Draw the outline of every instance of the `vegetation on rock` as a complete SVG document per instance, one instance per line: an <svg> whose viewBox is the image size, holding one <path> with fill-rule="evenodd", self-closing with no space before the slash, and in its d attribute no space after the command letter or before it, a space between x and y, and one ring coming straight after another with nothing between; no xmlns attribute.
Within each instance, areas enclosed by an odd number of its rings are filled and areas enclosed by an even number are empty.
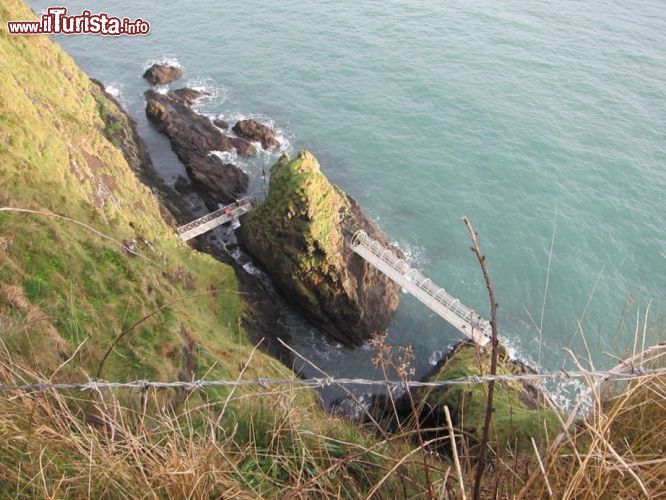
<svg viewBox="0 0 666 500"><path fill-rule="evenodd" d="M85 381L96 374L104 353L117 341L101 373L104 379L116 381L139 379L157 380L295 378L292 372L251 345L240 320L244 303L232 268L181 243L156 195L138 180L153 182L150 165L130 122L114 101L84 75L61 49L43 36L12 36L0 31L0 299L0 384ZM391 436L375 425L368 430L323 412L310 388L266 386L249 389L76 391L22 390L3 386L0 395L0 496L25 498L274 498L278 496L338 498L460 497L475 471L467 436L475 433L475 406L484 386L434 391L426 398L453 407L471 393L474 405L465 403L457 417L457 428L446 428L460 449L459 462L431 452L447 437L442 425L431 442L418 441L419 429L404 429ZM531 437L547 439L519 387L506 387L506 396L499 395L496 424L509 423L507 434L498 433L492 471L481 493L488 498L514 498L524 487L523 498L574 497L634 498L661 494L666 477L665 376L655 374L593 394L591 416L569 434L561 451L541 448L539 460L521 444ZM266 203L245 219L245 242L271 263L266 253L281 251L280 260L298 279L290 284L303 302L318 307L329 325L339 312L358 324L381 297L387 297L390 309L397 305L397 290L384 287L359 260L346 260L350 275L339 274L348 250L342 244L354 225L371 233L373 224L362 216L356 203L327 182L311 154L306 153L277 167ZM487 371L486 355L465 346L434 377L441 380ZM35 17L20 0L4 0L0 6L0 23ZM640 368L662 364L663 350L642 360ZM513 434L516 414L526 424L520 434ZM283 251L261 240L271 236L284 245ZM343 296L344 300L324 306L322 298ZM552 418L542 414L550 431ZM363 290L350 286L363 280Z"/></svg>
<svg viewBox="0 0 666 500"><path fill-rule="evenodd" d="M265 265L280 287L314 320L333 338L348 345L359 345L373 333L385 329L392 314L398 306L398 287L386 277L350 250L347 243L356 229L365 229L371 236L389 246L386 238L379 229L360 209L354 200L328 181L314 156L309 151L302 151L293 160L283 157L273 168L267 198L260 206L244 217L239 233L242 242L253 256Z"/></svg>
<svg viewBox="0 0 666 500"><path fill-rule="evenodd" d="M545 443L548 436L553 437L560 429L557 417L552 409L545 405L542 394L534 387L517 381L496 383L493 401L493 428L489 442L493 448L509 448L521 451L530 451L532 437L539 444ZM446 386L421 392L415 397L426 402L427 411L422 416L430 426L439 427L445 425L444 406L449 406L454 424L470 437L471 445L480 442L487 405L487 387L483 384ZM490 374L491 351L466 342L457 345L436 370L425 380L435 382ZM522 374L526 371L523 365L510 359L505 349L501 348L497 372L498 375Z"/></svg>

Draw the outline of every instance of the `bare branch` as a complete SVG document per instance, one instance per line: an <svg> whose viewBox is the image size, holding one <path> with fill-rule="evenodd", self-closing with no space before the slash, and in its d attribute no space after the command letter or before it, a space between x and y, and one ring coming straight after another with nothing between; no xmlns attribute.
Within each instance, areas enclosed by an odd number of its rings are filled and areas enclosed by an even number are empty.
<svg viewBox="0 0 666 500"><path fill-rule="evenodd" d="M498 345L497 324L497 304L495 299L494 288L490 278L486 263L485 257L482 253L477 240L477 234L467 216L462 218L469 232L472 242L472 250L475 254L481 267L489 296L491 312L492 347L490 375L495 375L497 371ZM473 499L478 500L480 495L480 490L481 482L485 466L485 458L489 432L493 411L493 399L494 395L495 381L493 380L488 385L487 405L482 437L477 463L477 467L473 492Z"/></svg>

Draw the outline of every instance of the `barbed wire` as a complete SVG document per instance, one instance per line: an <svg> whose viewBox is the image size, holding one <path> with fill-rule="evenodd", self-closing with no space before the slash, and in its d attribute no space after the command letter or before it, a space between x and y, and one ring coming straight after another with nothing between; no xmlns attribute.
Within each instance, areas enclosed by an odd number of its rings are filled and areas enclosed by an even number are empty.
<svg viewBox="0 0 666 500"><path fill-rule="evenodd" d="M179 389L198 390L210 387L222 387L235 388L257 386L268 388L272 386L298 386L312 388L322 388L334 385L351 385L385 387L392 389L425 388L437 388L447 386L480 384L492 381L503 382L521 381L534 382L552 379L600 378L619 380L629 380L652 376L666 375L666 369L647 369L632 366L627 373L612 371L568 371L562 370L554 372L511 375L496 375L470 376L447 380L425 382L421 381L395 380L374 380L359 378L340 378L330 377L299 379L274 379L260 378L248 380L204 380L163 382L162 381L137 380L126 382L112 382L101 380L89 380L85 382L61 383L44 382L28 384L0 384L0 392L17 391L74 390L89 391L98 391L102 389L120 389L124 388L141 390L174 388Z"/></svg>

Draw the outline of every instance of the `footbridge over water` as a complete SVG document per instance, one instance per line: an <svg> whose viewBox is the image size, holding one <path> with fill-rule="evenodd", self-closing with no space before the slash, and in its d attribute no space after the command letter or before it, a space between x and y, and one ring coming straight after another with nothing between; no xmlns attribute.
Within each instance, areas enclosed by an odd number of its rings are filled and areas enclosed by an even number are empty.
<svg viewBox="0 0 666 500"><path fill-rule="evenodd" d="M191 222L177 228L177 233L184 242L194 238L247 213L256 205L257 197L245 197Z"/></svg>
<svg viewBox="0 0 666 500"><path fill-rule="evenodd" d="M434 284L431 280L426 278L419 272L394 255L392 251L384 247L377 241L369 237L365 231L360 230L355 233L351 241L351 249L360 256L395 282L429 308L473 341L482 346L488 345L492 338L491 324L482 318L473 310L464 305L444 289Z"/></svg>
<svg viewBox="0 0 666 500"><path fill-rule="evenodd" d="M491 339L491 324L482 318L473 310L464 305L444 289L434 284L419 272L394 255L391 250L384 247L361 230L355 233L350 243L351 249L368 262L469 338L481 346L487 346ZM178 228L177 232L183 241L187 241L235 219L247 213L255 207L260 200L258 196L248 196Z"/></svg>

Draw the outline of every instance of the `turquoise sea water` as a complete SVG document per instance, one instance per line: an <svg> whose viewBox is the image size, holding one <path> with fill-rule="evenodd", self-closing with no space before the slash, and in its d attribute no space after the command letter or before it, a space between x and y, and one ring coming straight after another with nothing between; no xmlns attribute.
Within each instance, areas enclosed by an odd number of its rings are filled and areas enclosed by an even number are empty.
<svg viewBox="0 0 666 500"><path fill-rule="evenodd" d="M460 215L467 215L478 230L500 305L500 332L526 357L549 369L569 366L564 348L586 355L577 324L581 325L591 352L599 367L615 363L604 352L619 354L631 350L637 314L643 318L647 307L653 332L663 340L666 285L666 4L663 0L589 1L441 1L269 2L264 0L163 2L110 0L102 2L79 1L62 2L77 14L84 8L150 21L152 34L141 38L55 37L86 71L120 92L120 99L137 120L160 170L171 179L180 169L164 138L157 135L144 120L142 92L149 86L139 77L150 60L173 56L186 68L185 79L217 91L217 96L200 106L206 112L228 116L255 115L274 122L294 149L309 148L320 158L325 174L351 194L410 255L414 266L487 317L487 294ZM434 351L445 349L459 335L413 299L406 296L388 334L393 342L413 344L424 366ZM337 373L371 373L368 349L352 352L342 349L319 353L318 362ZM45 0L32 0L31 5L38 12L51 4Z"/></svg>

